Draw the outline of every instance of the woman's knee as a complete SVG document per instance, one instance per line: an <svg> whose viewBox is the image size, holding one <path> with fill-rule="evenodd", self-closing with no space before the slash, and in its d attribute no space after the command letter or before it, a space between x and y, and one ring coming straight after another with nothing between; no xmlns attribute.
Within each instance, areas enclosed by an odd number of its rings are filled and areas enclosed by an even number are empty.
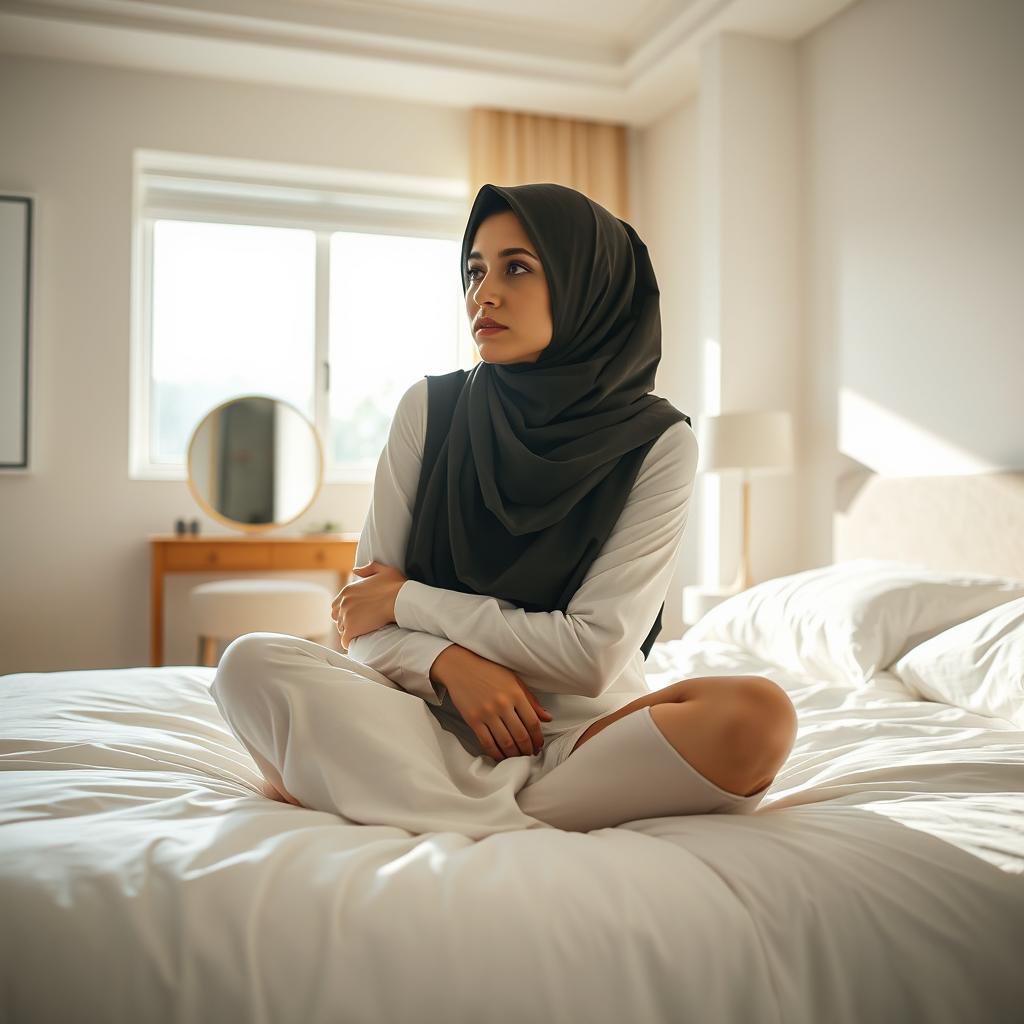
<svg viewBox="0 0 1024 1024"><path fill-rule="evenodd" d="M695 766L723 788L742 793L761 788L773 778L789 755L796 735L796 712L786 692L772 680L761 676L730 676L726 677L704 677L681 681L682 693L680 700L684 706L692 701L690 716L682 715L691 731L690 746L701 763ZM671 712L659 712L664 720L671 721Z"/></svg>
<svg viewBox="0 0 1024 1024"><path fill-rule="evenodd" d="M751 714L778 746L780 765L788 756L794 744L798 729L798 716L792 701L784 689L770 678L761 676L752 676L750 696L751 700Z"/></svg>
<svg viewBox="0 0 1024 1024"><path fill-rule="evenodd" d="M736 763L749 765L757 777L754 781L762 780L767 776L773 778L787 759L795 741L797 729L797 715L791 700L784 690L771 679L761 676L748 676L736 687L728 703L725 716L725 745L733 754Z"/></svg>
<svg viewBox="0 0 1024 1024"><path fill-rule="evenodd" d="M237 637L228 644L219 661L210 690L223 699L231 699L235 694L250 692L265 680L269 657L272 647L280 642L281 634L253 632Z"/></svg>

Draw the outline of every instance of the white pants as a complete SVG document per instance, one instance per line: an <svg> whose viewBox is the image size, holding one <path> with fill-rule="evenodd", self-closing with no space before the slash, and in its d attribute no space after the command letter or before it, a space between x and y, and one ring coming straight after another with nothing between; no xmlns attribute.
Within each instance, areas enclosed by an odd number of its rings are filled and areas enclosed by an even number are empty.
<svg viewBox="0 0 1024 1024"><path fill-rule="evenodd" d="M227 645L210 690L225 720L271 784L310 809L334 813L353 823L396 827L415 833L454 830L476 839L507 830L554 827L584 832L643 818L711 812L751 813L769 787L747 797L724 790L696 771L667 740L646 708L622 717L596 734L569 757L572 745L590 722L548 739L540 753L498 760L473 753L420 697L406 692L384 675L328 647L293 636L267 632L246 634Z"/></svg>

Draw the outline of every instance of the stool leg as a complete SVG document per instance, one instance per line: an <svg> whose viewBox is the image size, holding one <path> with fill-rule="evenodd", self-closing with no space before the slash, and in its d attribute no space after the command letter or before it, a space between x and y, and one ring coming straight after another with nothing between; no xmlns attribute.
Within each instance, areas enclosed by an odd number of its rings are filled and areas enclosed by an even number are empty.
<svg viewBox="0 0 1024 1024"><path fill-rule="evenodd" d="M215 667L217 663L216 660L216 638L205 636L199 637L199 662L202 666L209 667Z"/></svg>

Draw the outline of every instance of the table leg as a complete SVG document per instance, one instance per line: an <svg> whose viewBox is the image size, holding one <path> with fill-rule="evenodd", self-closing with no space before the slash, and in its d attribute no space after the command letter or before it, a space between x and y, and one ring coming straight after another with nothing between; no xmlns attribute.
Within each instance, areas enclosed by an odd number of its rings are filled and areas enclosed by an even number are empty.
<svg viewBox="0 0 1024 1024"><path fill-rule="evenodd" d="M163 666L163 583L164 565L163 550L161 544L154 544L152 550L151 575L151 666Z"/></svg>
<svg viewBox="0 0 1024 1024"><path fill-rule="evenodd" d="M216 667L218 663L217 654L217 640L213 637L200 637L199 642L200 664L205 667Z"/></svg>

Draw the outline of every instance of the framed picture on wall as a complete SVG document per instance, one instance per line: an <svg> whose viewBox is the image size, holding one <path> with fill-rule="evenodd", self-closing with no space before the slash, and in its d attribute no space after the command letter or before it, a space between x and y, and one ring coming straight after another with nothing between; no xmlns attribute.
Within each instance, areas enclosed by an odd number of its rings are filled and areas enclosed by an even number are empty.
<svg viewBox="0 0 1024 1024"><path fill-rule="evenodd" d="M33 201L31 197L0 193L0 469L29 469L29 363Z"/></svg>

